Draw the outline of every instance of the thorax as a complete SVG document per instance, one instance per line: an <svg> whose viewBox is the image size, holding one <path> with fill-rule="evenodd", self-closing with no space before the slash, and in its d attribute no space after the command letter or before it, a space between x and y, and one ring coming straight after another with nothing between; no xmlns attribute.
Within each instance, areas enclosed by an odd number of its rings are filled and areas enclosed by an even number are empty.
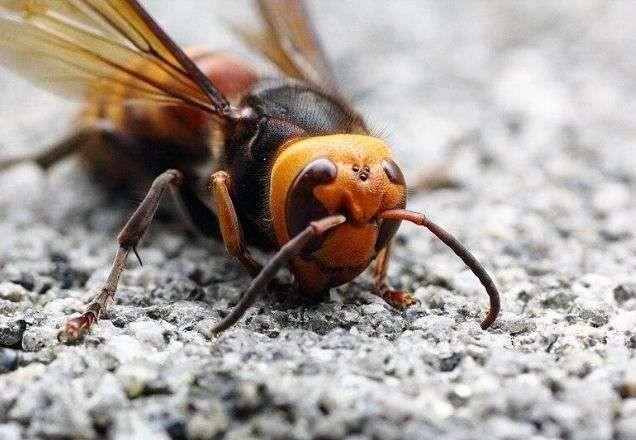
<svg viewBox="0 0 636 440"><path fill-rule="evenodd" d="M243 104L252 107L258 116L257 125L252 135L247 138L226 140L225 151L225 161L233 180L233 194L239 218L243 226L248 243L266 248L273 248L277 245L273 228L269 203L270 180L273 163L290 139L338 133L362 133L367 131L363 121L343 103L337 99L309 85L295 81L266 79L257 84L243 100Z"/></svg>

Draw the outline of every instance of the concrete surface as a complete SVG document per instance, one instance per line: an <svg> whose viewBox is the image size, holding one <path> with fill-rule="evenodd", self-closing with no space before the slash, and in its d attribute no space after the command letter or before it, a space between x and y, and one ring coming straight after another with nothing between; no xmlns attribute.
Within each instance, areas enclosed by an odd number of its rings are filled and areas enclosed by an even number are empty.
<svg viewBox="0 0 636 440"><path fill-rule="evenodd" d="M403 226L390 274L394 285L413 290L423 304L400 314L370 294L369 275L336 290L325 303L284 308L270 298L260 302L240 324L218 338L210 337L210 327L236 302L249 280L238 265L225 256L222 247L197 240L168 212L154 225L140 250L146 265L130 263L112 311L80 345L57 344L54 330L71 314L79 312L103 280L115 251L114 237L139 195L113 201L83 177L71 160L46 174L27 164L0 175L0 438L87 438L448 439L631 439L636 438L636 203L636 3L592 1L312 2L319 29L346 91L394 147L410 181L417 182L423 170L445 167L457 186L429 192L415 190L410 203L452 231L475 252L495 278L503 295L502 315L491 330L481 331L477 323L486 310L486 297L468 270L426 232ZM62 135L76 107L29 86L3 71L0 75L0 154L38 149ZM245 1L153 1L151 9L179 42L243 50L223 26L224 20L255 22Z"/></svg>

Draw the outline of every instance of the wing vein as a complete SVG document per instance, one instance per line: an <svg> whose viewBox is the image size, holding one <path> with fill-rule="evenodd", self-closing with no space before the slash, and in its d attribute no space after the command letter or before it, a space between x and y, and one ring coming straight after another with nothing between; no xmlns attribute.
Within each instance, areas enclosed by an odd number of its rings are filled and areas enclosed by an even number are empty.
<svg viewBox="0 0 636 440"><path fill-rule="evenodd" d="M29 79L36 84L67 98L104 101L113 104L139 100L158 103L168 102L196 107L210 114L220 122L236 121L236 110L200 70L135 0L0 0L0 64Z"/></svg>

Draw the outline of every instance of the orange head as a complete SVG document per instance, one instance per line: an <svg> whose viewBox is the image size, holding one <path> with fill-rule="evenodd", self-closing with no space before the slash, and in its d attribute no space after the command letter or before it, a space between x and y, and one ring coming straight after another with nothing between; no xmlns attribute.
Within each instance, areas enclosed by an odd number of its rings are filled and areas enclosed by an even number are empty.
<svg viewBox="0 0 636 440"><path fill-rule="evenodd" d="M383 141L372 136L353 134L338 134L296 139L285 145L275 161L272 169L269 199L273 225L277 240L281 246L301 231L312 221L334 214L343 214L348 221L313 242L292 263L292 269L302 289L309 293L320 292L327 288L348 282L364 270L379 251L385 246L395 233L400 221L378 219L378 214L387 210L404 207L406 202L406 188L402 173L393 160L391 151Z"/></svg>

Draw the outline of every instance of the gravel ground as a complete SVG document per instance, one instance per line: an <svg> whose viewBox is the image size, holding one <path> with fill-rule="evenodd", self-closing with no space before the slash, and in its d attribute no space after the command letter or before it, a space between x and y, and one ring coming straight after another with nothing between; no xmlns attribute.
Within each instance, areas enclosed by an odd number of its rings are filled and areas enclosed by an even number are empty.
<svg viewBox="0 0 636 440"><path fill-rule="evenodd" d="M111 312L81 344L66 346L55 341L56 329L69 314L78 313L104 279L116 248L114 238L139 195L113 199L88 182L71 160L45 175L31 165L19 166L0 175L0 438L112 438L423 439L501 438L636 439L636 202L636 3L593 1L477 2L331 2L312 4L321 34L345 89L376 127L386 134L415 187L425 170L445 168L456 185L434 191L414 190L410 207L424 211L459 236L490 270L502 293L502 314L491 330L481 331L477 322L486 312L486 296L470 273L444 247L425 232L403 226L390 275L394 284L414 291L422 304L401 314L370 294L369 275L334 291L326 303L285 308L272 299L265 299L238 325L216 339L209 330L238 299L249 280L239 265L226 257L221 246L196 239L167 208L142 244L143 268L131 261ZM39 148L62 135L76 108L0 71L0 154ZM156 1L151 9L179 42L242 50L222 26L225 20L254 23L246 2Z"/></svg>

